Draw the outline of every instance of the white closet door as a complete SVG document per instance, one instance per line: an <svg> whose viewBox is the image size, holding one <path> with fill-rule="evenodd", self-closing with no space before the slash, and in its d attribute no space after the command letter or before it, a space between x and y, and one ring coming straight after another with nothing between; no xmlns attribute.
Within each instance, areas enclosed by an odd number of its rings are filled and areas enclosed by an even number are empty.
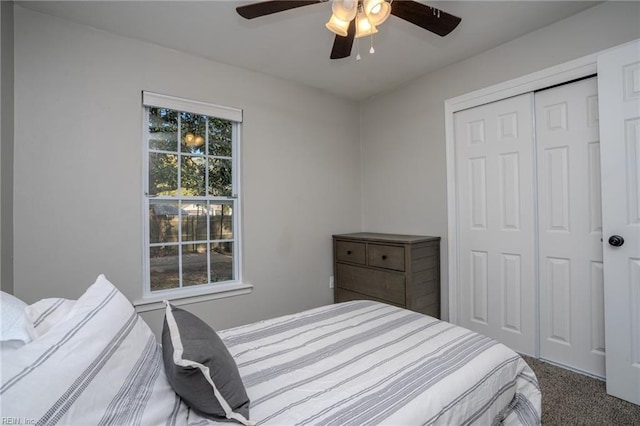
<svg viewBox="0 0 640 426"><path fill-rule="evenodd" d="M600 118L601 138L604 252L605 309L607 357L606 361L607 383L607 393L640 405L640 41L599 56L598 61L598 74L600 90ZM608 240L615 235L621 236L625 241L621 246L611 245Z"/></svg>
<svg viewBox="0 0 640 426"><path fill-rule="evenodd" d="M455 113L456 177L459 208L459 322L463 326L493 338L522 353L535 355L536 329L536 288L535 271L532 136L532 94L527 94Z"/></svg>
<svg viewBox="0 0 640 426"><path fill-rule="evenodd" d="M602 228L600 174L600 151L598 121L598 91L596 77L535 93L538 206L540 311L540 357L602 377L605 377L604 292L602 252Z"/></svg>

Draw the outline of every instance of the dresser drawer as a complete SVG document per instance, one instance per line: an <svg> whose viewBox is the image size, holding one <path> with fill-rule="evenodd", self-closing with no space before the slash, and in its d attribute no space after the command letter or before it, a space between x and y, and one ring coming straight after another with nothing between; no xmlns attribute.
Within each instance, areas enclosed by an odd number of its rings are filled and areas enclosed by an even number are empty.
<svg viewBox="0 0 640 426"><path fill-rule="evenodd" d="M369 266L372 266L401 271L405 271L405 251L404 247L374 244L368 244L367 262Z"/></svg>
<svg viewBox="0 0 640 426"><path fill-rule="evenodd" d="M344 241L336 241L336 260L339 261L363 264L363 266L366 262L366 247L364 243L360 243Z"/></svg>
<svg viewBox="0 0 640 426"><path fill-rule="evenodd" d="M404 306L405 304L405 275L343 264L336 264L336 284L337 288L341 288L384 300Z"/></svg>

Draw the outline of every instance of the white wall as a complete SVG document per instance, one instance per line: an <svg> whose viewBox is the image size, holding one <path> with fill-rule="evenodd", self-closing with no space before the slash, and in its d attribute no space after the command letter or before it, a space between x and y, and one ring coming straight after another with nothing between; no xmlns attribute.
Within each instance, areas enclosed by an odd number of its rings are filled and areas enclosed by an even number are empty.
<svg viewBox="0 0 640 426"><path fill-rule="evenodd" d="M14 265L15 294L29 302L48 296L78 297L98 273L105 273L131 300L140 297L142 274L141 179L141 130L140 91L146 90L242 108L245 113L243 158L245 278L256 286L252 294L191 305L187 307L216 327L225 327L332 302L327 280L331 272L331 234L361 230L443 236L442 273L446 285L447 215L443 100L529 73L640 37L639 2L607 3L419 79L396 90L356 105L313 89L70 23L15 6L15 82ZM162 311L143 314L157 332ZM443 288L443 312L447 317L447 287Z"/></svg>
<svg viewBox="0 0 640 426"><path fill-rule="evenodd" d="M15 294L28 302L50 296L77 298L99 273L104 273L132 300L140 297L142 288L142 142L141 91L146 90L243 109L244 278L255 286L252 294L190 305L186 307L218 329L333 302L328 284L332 269L331 234L361 230L361 182L358 113L358 105L306 87L71 23L15 6ZM162 310L143 314L157 332L161 327Z"/></svg>
<svg viewBox="0 0 640 426"><path fill-rule="evenodd" d="M0 287L2 291L13 293L13 181L13 151L14 89L13 6L13 2L4 1L0 3L0 201Z"/></svg>
<svg viewBox="0 0 640 426"><path fill-rule="evenodd" d="M3 118L2 114L3 110L2 105L4 99L2 89L2 77L4 74L5 61L3 59L3 54L6 55L6 51L1 47L5 42L4 40L7 35L7 31L6 24L3 24L3 19L6 19L6 13L0 2L0 290L9 292L9 284L5 283L1 280L2 272L2 259L3 247L2 234L3 236L2 227L2 219L3 217L2 210L6 204L1 196L2 181L2 158L3 160L2 149L4 139L1 131Z"/></svg>
<svg viewBox="0 0 640 426"><path fill-rule="evenodd" d="M466 60L425 76L390 93L370 99L361 105L361 133L363 176L363 222L365 230L442 236L442 304L443 318L448 318L446 171L444 115L444 100L543 69L605 49L640 37L640 2L607 2Z"/></svg>

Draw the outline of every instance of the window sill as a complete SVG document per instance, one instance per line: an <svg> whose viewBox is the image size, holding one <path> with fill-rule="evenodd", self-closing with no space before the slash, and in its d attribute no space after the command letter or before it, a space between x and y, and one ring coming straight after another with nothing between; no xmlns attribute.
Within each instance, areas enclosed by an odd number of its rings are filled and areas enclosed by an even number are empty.
<svg viewBox="0 0 640 426"><path fill-rule="evenodd" d="M143 297L133 302L134 307L138 313L164 309L165 307L164 300L170 301L173 305L177 306L230 297L252 293L253 285L249 283L229 283L227 284L221 284L210 287L191 290L168 291Z"/></svg>

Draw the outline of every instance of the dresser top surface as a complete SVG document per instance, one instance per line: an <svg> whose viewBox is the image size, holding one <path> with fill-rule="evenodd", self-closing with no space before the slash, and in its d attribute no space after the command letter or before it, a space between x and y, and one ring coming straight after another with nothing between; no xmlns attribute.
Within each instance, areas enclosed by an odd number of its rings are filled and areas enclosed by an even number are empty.
<svg viewBox="0 0 640 426"><path fill-rule="evenodd" d="M345 239L350 239L371 242L385 242L406 243L411 244L430 241L438 241L442 238L435 236L405 235L399 234L373 233L369 232L357 232L359 233L338 234L333 236L334 238Z"/></svg>

